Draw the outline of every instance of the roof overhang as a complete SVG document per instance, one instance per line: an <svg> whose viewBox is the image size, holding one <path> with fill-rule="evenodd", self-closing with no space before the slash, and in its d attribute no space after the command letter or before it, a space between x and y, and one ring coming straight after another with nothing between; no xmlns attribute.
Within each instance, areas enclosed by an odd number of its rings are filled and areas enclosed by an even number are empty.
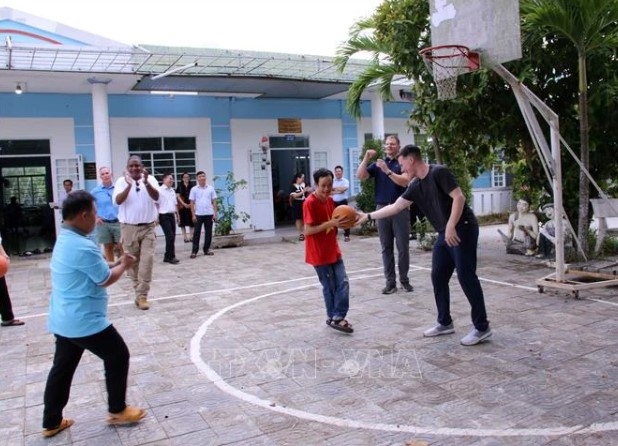
<svg viewBox="0 0 618 446"><path fill-rule="evenodd" d="M320 99L347 91L351 82L333 82L296 79L249 77L245 76L170 76L154 80L151 76L145 76L135 84L133 91L166 92L175 92L184 93L193 92L210 95L221 96L239 96L263 98Z"/></svg>
<svg viewBox="0 0 618 446"><path fill-rule="evenodd" d="M353 59L348 61L343 71L338 70L333 58L276 53L212 49L141 46L117 48L102 48L90 46L46 45L11 44L8 38L5 45L0 47L0 93L13 91L17 82L27 85L26 92L86 93L91 91L93 81L108 83L108 93L117 94L159 92L181 93L189 92L202 95L302 99L342 99L350 86L370 65L370 61Z"/></svg>

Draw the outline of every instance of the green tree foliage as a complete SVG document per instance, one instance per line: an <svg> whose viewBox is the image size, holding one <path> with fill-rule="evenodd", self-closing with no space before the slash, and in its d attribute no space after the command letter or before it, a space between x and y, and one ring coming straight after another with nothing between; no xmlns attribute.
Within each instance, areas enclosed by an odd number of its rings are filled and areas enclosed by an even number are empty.
<svg viewBox="0 0 618 446"><path fill-rule="evenodd" d="M579 129L580 160L584 168L590 171L590 133L588 88L589 90L588 71L588 59L598 52L602 52L606 49L615 50L618 45L618 3L614 0L521 0L521 7L525 36L530 39L541 37L546 41L548 36L556 41L565 40L576 50L577 68L572 72L577 73L577 110ZM578 237L583 249L587 248L587 235L589 224L589 181L584 172L579 172ZM613 59L615 65L615 51Z"/></svg>
<svg viewBox="0 0 618 446"><path fill-rule="evenodd" d="M474 178L501 158L515 165L524 177L517 181L525 188L514 193L540 197L544 191L551 196L551 188L514 97L507 84L493 71L482 70L458 77L458 98L447 101L437 101L433 80L418 53L419 49L430 46L429 9L427 0L385 0L370 17L357 23L348 40L339 50L337 61L341 68L355 53L369 50L373 56L371 65L350 90L348 96L348 109L355 117L360 115L361 93L376 82L384 98L390 98L389 83L398 76L412 80L411 90L415 99L411 105L410 124L416 131L422 129L431 137L434 159L454 169L461 184L465 181L460 171ZM567 143L575 150L585 144L584 138L589 137L589 171L603 188L610 187L618 169L618 78L616 52L618 45L618 3L614 0L520 0L522 20L522 59L503 64L560 116L560 131ZM578 163L563 151L563 192L565 209L572 222L580 217L588 221L580 205L587 191L580 192L580 177ZM586 55L586 84L581 82L582 50ZM588 124L582 127L582 110L588 107ZM582 103L582 85L589 98Z"/></svg>

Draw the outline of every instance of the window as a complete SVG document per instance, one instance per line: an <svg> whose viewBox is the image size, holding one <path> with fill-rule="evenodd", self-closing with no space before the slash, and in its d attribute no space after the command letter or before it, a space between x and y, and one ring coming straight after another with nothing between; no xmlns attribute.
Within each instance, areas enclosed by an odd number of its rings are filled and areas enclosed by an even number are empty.
<svg viewBox="0 0 618 446"><path fill-rule="evenodd" d="M141 157L145 168L152 173L160 184L165 173L172 173L177 184L183 172L188 172L194 176L196 169L196 137L138 137L128 139L129 155L137 155Z"/></svg>
<svg viewBox="0 0 618 446"><path fill-rule="evenodd" d="M11 197L17 197L17 202L24 206L36 206L47 205L46 168L43 166L39 167L26 167L2 168L2 176L4 180L4 192L3 203L9 203Z"/></svg>
<svg viewBox="0 0 618 446"><path fill-rule="evenodd" d="M5 156L10 155L48 155L51 153L49 140L0 140L0 154Z"/></svg>
<svg viewBox="0 0 618 446"><path fill-rule="evenodd" d="M350 188L349 193L353 196L358 194L361 190L361 183L356 174L358 167L360 163L361 149L357 148L349 148L349 157L350 173L348 177L350 184Z"/></svg>
<svg viewBox="0 0 618 446"><path fill-rule="evenodd" d="M494 164L492 168L491 175L491 187L506 187L506 178L505 173L504 164Z"/></svg>
<svg viewBox="0 0 618 446"><path fill-rule="evenodd" d="M312 156L313 160L313 169L316 170L320 168L325 168L329 169L328 162L328 152L322 151L314 151Z"/></svg>

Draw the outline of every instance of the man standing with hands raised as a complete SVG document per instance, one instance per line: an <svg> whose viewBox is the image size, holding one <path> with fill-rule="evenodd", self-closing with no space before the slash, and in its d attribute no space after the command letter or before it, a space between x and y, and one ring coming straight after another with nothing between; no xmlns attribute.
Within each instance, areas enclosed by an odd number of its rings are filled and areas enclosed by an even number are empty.
<svg viewBox="0 0 618 446"><path fill-rule="evenodd" d="M405 292L412 292L413 288L409 281L409 246L410 218L408 209L402 210L376 222L381 246L382 259L386 284L381 294L392 294L397 291L394 252L395 245L397 246L398 258L399 280ZM387 136L385 144L386 159L379 159L374 162L370 162L376 155L376 150L367 150L357 170L357 178L362 181L371 177L375 179L375 195L376 211L395 202L404 191L410 179L407 175L402 173L396 157L400 147L399 139L395 136Z"/></svg>
<svg viewBox="0 0 618 446"><path fill-rule="evenodd" d="M149 310L148 295L152 278L152 273L156 240L155 228L158 212L155 203L159 199L158 183L148 172L144 167L141 159L137 154L129 157L126 170L124 176L117 180L114 189L113 200L118 206L118 218L121 224L121 234L124 251L137 258L137 262L128 269L128 275L132 280L135 293L135 305L142 310Z"/></svg>

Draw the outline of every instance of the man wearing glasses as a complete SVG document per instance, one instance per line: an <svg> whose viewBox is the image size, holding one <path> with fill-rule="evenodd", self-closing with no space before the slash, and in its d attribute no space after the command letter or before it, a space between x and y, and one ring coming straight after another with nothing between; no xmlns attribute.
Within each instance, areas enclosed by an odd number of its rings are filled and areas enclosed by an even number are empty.
<svg viewBox="0 0 618 446"><path fill-rule="evenodd" d="M114 187L113 200L118 206L118 219L121 225L121 235L124 252L137 258L136 262L127 272L132 281L135 292L135 305L142 310L149 310L148 295L152 278L152 272L156 240L155 228L158 212L155 203L159 200L158 183L144 167L140 156L133 155L129 158L124 176L117 180Z"/></svg>

